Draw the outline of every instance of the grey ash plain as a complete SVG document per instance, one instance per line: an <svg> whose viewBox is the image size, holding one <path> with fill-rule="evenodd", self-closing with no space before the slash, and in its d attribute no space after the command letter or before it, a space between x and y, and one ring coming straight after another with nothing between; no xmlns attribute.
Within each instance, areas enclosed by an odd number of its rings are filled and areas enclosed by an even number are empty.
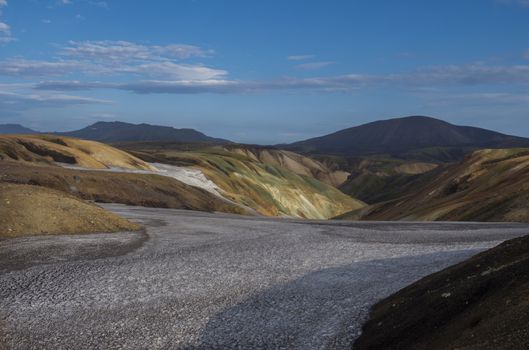
<svg viewBox="0 0 529 350"><path fill-rule="evenodd" d="M19 238L0 241L0 348L15 349L350 349L373 303L416 280L508 239L529 233L528 226L515 224L427 223L358 223L256 218L175 210L104 205L108 209L145 224L145 232Z"/></svg>

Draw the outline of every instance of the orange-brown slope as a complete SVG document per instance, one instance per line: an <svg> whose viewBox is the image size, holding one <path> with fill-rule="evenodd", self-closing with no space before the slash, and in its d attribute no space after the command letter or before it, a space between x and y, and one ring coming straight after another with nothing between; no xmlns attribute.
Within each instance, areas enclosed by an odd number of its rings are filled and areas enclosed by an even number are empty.
<svg viewBox="0 0 529 350"><path fill-rule="evenodd" d="M447 220L478 221L529 221L529 149L508 149L490 150L476 151L459 164L447 167L431 180L424 184L419 184L413 193L398 199L374 205L343 216L346 219L383 220Z"/></svg>

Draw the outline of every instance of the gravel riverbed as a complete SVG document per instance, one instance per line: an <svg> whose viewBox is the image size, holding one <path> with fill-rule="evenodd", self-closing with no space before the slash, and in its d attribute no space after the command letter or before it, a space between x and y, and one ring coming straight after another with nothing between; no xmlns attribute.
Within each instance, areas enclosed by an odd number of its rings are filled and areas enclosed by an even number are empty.
<svg viewBox="0 0 529 350"><path fill-rule="evenodd" d="M177 210L145 208L108 204L104 207L143 224L144 232L66 236L39 236L0 240L0 348L21 349L349 349L374 303L416 280L508 239L529 233L529 226L519 224L427 223L392 223L294 220L247 217Z"/></svg>

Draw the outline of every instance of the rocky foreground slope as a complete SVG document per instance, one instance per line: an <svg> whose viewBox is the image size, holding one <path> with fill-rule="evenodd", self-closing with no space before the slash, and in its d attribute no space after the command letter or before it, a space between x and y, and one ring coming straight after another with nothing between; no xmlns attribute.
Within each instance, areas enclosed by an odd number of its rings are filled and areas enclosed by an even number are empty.
<svg viewBox="0 0 529 350"><path fill-rule="evenodd" d="M526 349L529 343L529 302L527 298L529 294L529 236L505 242L497 247L482 253L464 262L427 277L398 292L374 306L370 319L364 327L363 332L353 348L357 350L378 349L402 349L419 350L456 349L483 350Z"/></svg>

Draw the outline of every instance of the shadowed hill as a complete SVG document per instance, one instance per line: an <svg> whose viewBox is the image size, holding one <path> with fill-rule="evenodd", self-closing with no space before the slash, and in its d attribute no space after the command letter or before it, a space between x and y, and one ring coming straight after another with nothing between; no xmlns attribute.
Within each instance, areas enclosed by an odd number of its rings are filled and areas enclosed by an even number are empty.
<svg viewBox="0 0 529 350"><path fill-rule="evenodd" d="M37 134L38 132L31 129L25 127L19 124L0 124L0 135L15 134Z"/></svg>
<svg viewBox="0 0 529 350"><path fill-rule="evenodd" d="M419 183L429 181L439 169L440 165L432 163L409 161L394 158L375 156L370 157L348 157L342 160L347 161L345 169L349 169L350 174L347 179L338 188L343 192L355 198L362 200L367 203L372 204L397 198L407 194L413 192ZM343 167L343 165L338 165L338 167Z"/></svg>
<svg viewBox="0 0 529 350"><path fill-rule="evenodd" d="M299 152L315 154L352 155L381 154L388 154L403 158L429 160L438 159L442 161L448 161L462 157L469 150L484 148L498 148L525 147L529 146L529 139L507 135L484 129L474 127L454 125L434 118L421 116L408 117L377 121L346 129L327 135L282 146L287 149Z"/></svg>

